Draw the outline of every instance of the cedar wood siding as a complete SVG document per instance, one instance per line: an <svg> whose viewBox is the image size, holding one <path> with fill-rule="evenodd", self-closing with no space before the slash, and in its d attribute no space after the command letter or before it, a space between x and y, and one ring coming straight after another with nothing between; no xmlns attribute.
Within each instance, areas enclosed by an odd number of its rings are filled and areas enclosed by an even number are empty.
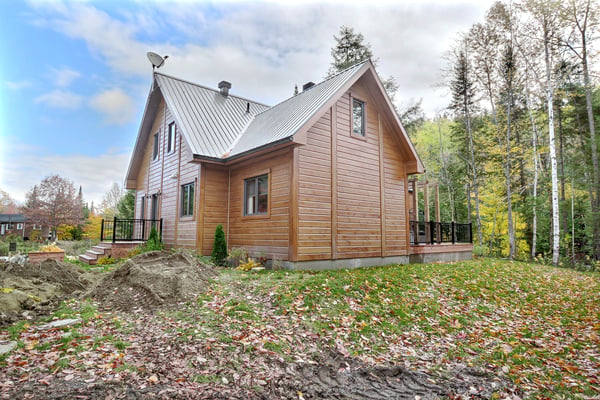
<svg viewBox="0 0 600 400"><path fill-rule="evenodd" d="M292 177L292 150L288 148L257 158L252 159L230 166L229 228L226 232L228 248L239 247L244 247L254 256L264 256L281 260L288 260L290 241L290 184ZM269 203L267 215L243 216L244 179L250 178L261 175L269 172Z"/></svg>
<svg viewBox="0 0 600 400"><path fill-rule="evenodd" d="M357 258L402 255L408 254L405 200L405 185L406 175L403 161L398 144L382 114L378 112L376 101L365 85L365 80L361 79L331 107L307 133L306 145L298 149L298 214L297 261ZM351 101L353 97L366 103L366 138L351 136Z"/></svg>
<svg viewBox="0 0 600 400"><path fill-rule="evenodd" d="M201 171L201 176L200 195L196 202L199 206L198 220L198 236L196 248L204 255L210 255L213 249L215 229L217 225L222 224L225 233L227 230L228 186L228 172L226 167L202 164Z"/></svg>
<svg viewBox="0 0 600 400"><path fill-rule="evenodd" d="M143 155L142 165L137 177L135 218L151 218L151 198L145 198L145 214L141 215L141 207L142 196L158 194L158 219L163 218L162 237L163 241L168 247L195 248L196 242L196 220L198 216L199 173L200 169L199 165L187 162L191 157L188 146L182 141L182 137L176 126L175 145L173 152L167 153L167 143L168 125L174 121L170 111L167 107L163 99L158 107L154 122ZM195 183L194 217L180 217L180 204L181 186L190 183ZM156 160L152 160L153 148L153 135L159 132L159 152Z"/></svg>

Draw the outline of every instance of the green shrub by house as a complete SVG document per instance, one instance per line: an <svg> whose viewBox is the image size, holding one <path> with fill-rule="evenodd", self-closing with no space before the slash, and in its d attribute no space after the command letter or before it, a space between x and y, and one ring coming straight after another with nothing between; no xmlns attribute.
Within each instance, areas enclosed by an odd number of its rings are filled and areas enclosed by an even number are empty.
<svg viewBox="0 0 600 400"><path fill-rule="evenodd" d="M211 254L214 264L220 266L224 265L224 262L227 256L227 246L223 229L223 227L220 223L216 228L214 241L212 254Z"/></svg>

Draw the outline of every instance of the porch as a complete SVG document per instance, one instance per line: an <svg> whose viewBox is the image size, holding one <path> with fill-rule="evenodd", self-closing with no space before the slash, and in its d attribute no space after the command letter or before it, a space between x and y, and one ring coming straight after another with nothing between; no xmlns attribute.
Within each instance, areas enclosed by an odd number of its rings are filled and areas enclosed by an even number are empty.
<svg viewBox="0 0 600 400"><path fill-rule="evenodd" d="M87 264L92 265L97 264L99 258L106 257L111 257L116 259L125 257L129 251L146 242L149 238L152 228L156 229L159 239L162 239L162 235L163 219L117 219L116 217L111 220L102 220L101 226L100 241L98 245L94 246L84 254L79 256L79 260Z"/></svg>

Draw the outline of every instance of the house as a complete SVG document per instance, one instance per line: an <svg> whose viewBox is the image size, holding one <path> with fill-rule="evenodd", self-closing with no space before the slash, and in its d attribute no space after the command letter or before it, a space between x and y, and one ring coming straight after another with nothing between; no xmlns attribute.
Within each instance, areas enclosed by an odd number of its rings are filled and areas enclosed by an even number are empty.
<svg viewBox="0 0 600 400"><path fill-rule="evenodd" d="M10 235L20 237L26 240L37 240L43 238L47 238L49 233L49 228L34 224L28 222L27 217L21 214L0 214L0 238Z"/></svg>
<svg viewBox="0 0 600 400"><path fill-rule="evenodd" d="M410 176L424 172L424 167L408 137L371 63L368 59L320 83L304 85L302 92L272 107L230 93L232 84L221 81L216 90L155 72L126 177L126 188L136 190L136 220L162 220L162 240L169 247L193 249L204 255L211 255L216 225L223 224L228 247L244 247L253 255L281 261L286 268L334 268L471 258L471 242L457 244L453 233L451 243L443 243L437 239L428 244L411 242L410 209L414 205ZM431 232L441 232L440 228L433 227Z"/></svg>

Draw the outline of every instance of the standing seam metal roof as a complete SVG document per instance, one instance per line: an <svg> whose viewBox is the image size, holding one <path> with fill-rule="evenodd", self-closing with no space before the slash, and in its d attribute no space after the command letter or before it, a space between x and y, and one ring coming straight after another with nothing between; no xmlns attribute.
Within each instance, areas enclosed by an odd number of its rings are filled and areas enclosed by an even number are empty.
<svg viewBox="0 0 600 400"><path fill-rule="evenodd" d="M287 100L257 115L233 146L229 155L234 156L259 147L291 137L309 121L344 85L354 77L369 60L367 60L349 68Z"/></svg>
<svg viewBox="0 0 600 400"><path fill-rule="evenodd" d="M233 142L237 139L239 132L243 131L256 114L266 110L270 107L263 104L232 95L224 96L217 90L212 89L162 74L156 73L155 78L162 94L193 154L211 157L220 158L226 153ZM250 113L246 112L248 103L250 103Z"/></svg>

